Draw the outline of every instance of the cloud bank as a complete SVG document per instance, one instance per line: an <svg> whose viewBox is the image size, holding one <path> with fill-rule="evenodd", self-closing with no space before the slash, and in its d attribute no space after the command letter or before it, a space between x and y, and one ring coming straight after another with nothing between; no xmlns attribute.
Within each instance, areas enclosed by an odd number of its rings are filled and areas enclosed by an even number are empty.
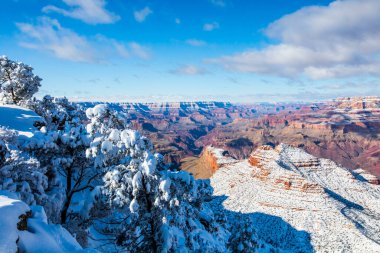
<svg viewBox="0 0 380 253"><path fill-rule="evenodd" d="M150 58L149 50L145 47L135 42L124 43L104 36L99 34L92 37L81 36L72 30L62 27L59 21L46 17L40 17L35 24L25 23L18 23L16 24L21 33L21 40L20 45L27 48L43 51L48 53L58 58L76 62L99 63L109 62L109 59L127 58L133 56L145 60Z"/></svg>
<svg viewBox="0 0 380 253"><path fill-rule="evenodd" d="M45 6L42 11L46 13L55 12L71 18L78 19L86 23L94 25L97 24L108 24L113 23L119 20L120 18L119 16L109 11L105 8L106 4L106 0L61 0L70 8L68 9L60 8L56 6L52 5Z"/></svg>
<svg viewBox="0 0 380 253"><path fill-rule="evenodd" d="M232 55L224 56L208 60L208 62L219 64L223 66L228 70L234 71L273 75L285 77L306 77L312 79L320 79L337 78L364 75L380 76L380 0L346 0L344 1L336 1L327 6L316 6L306 7L283 17L269 25L264 32L275 43L260 49L252 49Z"/></svg>

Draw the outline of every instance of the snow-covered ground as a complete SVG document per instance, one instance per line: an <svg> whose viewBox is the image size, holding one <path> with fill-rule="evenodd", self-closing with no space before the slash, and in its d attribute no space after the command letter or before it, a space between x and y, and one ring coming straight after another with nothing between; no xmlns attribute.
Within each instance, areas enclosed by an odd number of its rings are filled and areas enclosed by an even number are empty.
<svg viewBox="0 0 380 253"><path fill-rule="evenodd" d="M215 197L214 208L226 213L229 218L238 220L242 217L247 216L251 217L258 236L268 242L272 242L279 248L293 252L357 252L376 253L380 252L380 186L368 183L364 178L357 178L346 169L327 159L319 159L308 154L302 150L285 145L280 145L276 149L268 150L262 150L257 154L261 162L257 167L252 165L246 160L228 164L219 169L211 179ZM222 202L223 208L219 207Z"/></svg>
<svg viewBox="0 0 380 253"><path fill-rule="evenodd" d="M3 253L26 252L31 253L42 253L85 252L91 252L83 250L73 237L69 233L66 229L59 225L48 224L47 221L45 212L41 206L34 206L30 207L23 202L16 199L16 195L4 191L0 191L0 252ZM19 230L17 225L20 221L20 216L25 214L29 211L31 211L31 217L27 219L27 230Z"/></svg>
<svg viewBox="0 0 380 253"><path fill-rule="evenodd" d="M1 216L0 223L0 252L17 252L17 247L16 242L19 238L19 234L17 228L17 224L19 221L19 216L26 213L30 209L27 205L21 201L10 198L4 195L0 195L0 218ZM0 194L4 194L4 192L0 192Z"/></svg>
<svg viewBox="0 0 380 253"><path fill-rule="evenodd" d="M20 135L29 137L33 136L33 132L37 130L33 125L35 121L43 121L41 117L34 112L28 109L19 106L13 105L0 105L0 126L8 128L17 131Z"/></svg>

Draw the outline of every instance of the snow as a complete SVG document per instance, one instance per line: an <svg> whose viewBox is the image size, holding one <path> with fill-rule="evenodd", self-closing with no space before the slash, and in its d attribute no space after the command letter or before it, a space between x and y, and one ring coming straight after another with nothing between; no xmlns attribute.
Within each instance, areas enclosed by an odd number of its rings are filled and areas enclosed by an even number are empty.
<svg viewBox="0 0 380 253"><path fill-rule="evenodd" d="M30 207L23 202L14 198L15 196L5 191L0 191L0 197L0 226L0 252L5 253L13 253L18 251L32 253L67 253L72 252L77 253L92 252L89 250L83 250L73 237L69 233L69 232L60 225L56 225L48 224L46 215L42 206L32 206ZM31 217L27 219L27 230L23 231L17 230L17 225L20 215L24 214L28 211L31 211L32 215Z"/></svg>
<svg viewBox="0 0 380 253"><path fill-rule="evenodd" d="M120 139L120 131L117 129L113 129L109 135L108 139L109 137L109 141L110 140L114 142L119 141Z"/></svg>
<svg viewBox="0 0 380 253"><path fill-rule="evenodd" d="M380 187L358 179L346 169L339 166L330 160L317 158L297 148L282 144L273 150L262 150L260 167L251 166L247 160L237 161L222 167L211 177L211 181L216 199L213 204L213 209L220 209L223 204L222 212L226 213L233 222L238 221L240 216L247 216L252 219L259 238L266 242L272 242L284 250L308 252L367 252L375 253L380 252ZM290 184L289 188L284 187L283 180L289 180ZM307 233L312 239L307 239Z"/></svg>
<svg viewBox="0 0 380 253"><path fill-rule="evenodd" d="M172 173L172 176L175 178L180 180L188 185L189 184L190 184L192 176L186 171L180 171Z"/></svg>
<svg viewBox="0 0 380 253"><path fill-rule="evenodd" d="M226 156L223 155L224 151L223 149L212 147L214 146L207 146L206 148L217 158L217 162L219 166L221 166L229 164L236 162L236 160L230 157Z"/></svg>
<svg viewBox="0 0 380 253"><path fill-rule="evenodd" d="M136 199L134 198L131 202L129 207L132 214L133 213L137 213L139 209L139 205Z"/></svg>
<svg viewBox="0 0 380 253"><path fill-rule="evenodd" d="M126 129L121 132L121 139L125 144L125 145L127 148L132 147L136 144L136 142L140 137L140 136L139 132L130 129Z"/></svg>
<svg viewBox="0 0 380 253"><path fill-rule="evenodd" d="M28 109L19 106L13 105L0 105L0 126L1 126L17 131L21 135L28 137L32 137L37 129L32 125L37 121L43 121L43 119L34 112Z"/></svg>
<svg viewBox="0 0 380 253"><path fill-rule="evenodd" d="M86 111L86 115L88 118L99 117L107 110L107 105L103 104L99 104L92 108L88 108Z"/></svg>
<svg viewBox="0 0 380 253"><path fill-rule="evenodd" d="M17 224L19 221L19 216L25 213L30 210L26 204L21 201L13 199L3 195L0 195L0 218L1 216L0 223L0 252L6 253L9 252L17 252L17 248L16 241L19 235L17 229Z"/></svg>
<svg viewBox="0 0 380 253"><path fill-rule="evenodd" d="M142 181L142 174L139 170L133 177L132 182L133 190L134 188L136 192L139 190L141 190L143 186Z"/></svg>
<svg viewBox="0 0 380 253"><path fill-rule="evenodd" d="M112 148L112 143L110 141L106 140L104 141L103 141L101 145L101 149L103 153L107 153L111 151L113 147Z"/></svg>
<svg viewBox="0 0 380 253"><path fill-rule="evenodd" d="M161 180L159 187L160 190L162 191L164 199L167 201L171 200L170 199L170 189L171 181L170 179L166 179L162 181Z"/></svg>
<svg viewBox="0 0 380 253"><path fill-rule="evenodd" d="M146 175L150 175L154 173L157 163L156 159L155 159L154 155L153 155L149 153L145 159L141 166L143 168Z"/></svg>
<svg viewBox="0 0 380 253"><path fill-rule="evenodd" d="M19 246L21 251L31 253L52 252L56 253L75 252L84 252L78 243L69 233L69 232L60 225L47 224L45 220L40 218L46 216L42 208L33 208L32 210L33 216L28 219L28 231L20 231L20 237Z"/></svg>

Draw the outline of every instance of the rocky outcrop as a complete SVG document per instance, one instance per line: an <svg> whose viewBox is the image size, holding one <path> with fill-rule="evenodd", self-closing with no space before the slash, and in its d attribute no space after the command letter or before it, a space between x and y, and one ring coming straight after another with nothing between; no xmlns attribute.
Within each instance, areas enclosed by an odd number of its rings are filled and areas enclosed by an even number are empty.
<svg viewBox="0 0 380 253"><path fill-rule="evenodd" d="M228 153L220 149L217 149L211 146L206 146L199 157L192 157L186 158L181 161L181 169L189 172L193 174L197 179L201 179L210 178L216 171L222 167L237 161L229 157Z"/></svg>
<svg viewBox="0 0 380 253"><path fill-rule="evenodd" d="M28 218L32 217L32 211L26 211L25 213L20 215L19 218L19 222L17 224L17 229L21 231L24 231L28 229Z"/></svg>
<svg viewBox="0 0 380 253"><path fill-rule="evenodd" d="M256 177L260 180L273 185L273 187L279 187L286 190L292 190L313 193L319 193L323 192L323 188L317 184L310 182L306 179L287 167L294 166L294 169L300 170L305 169L316 169L320 164L318 158L311 156L294 156L291 161L283 157L282 149L286 146L281 145L274 149L273 146L265 145L257 148L250 156L247 163L256 168L252 172L252 176ZM278 165L287 168L280 173L276 170L274 170ZM278 163L275 165L272 163Z"/></svg>
<svg viewBox="0 0 380 253"><path fill-rule="evenodd" d="M218 162L216 155L214 154L214 150L210 147L206 147L201 154L202 162L206 164L206 165L209 169L211 174L213 174L220 168L220 164Z"/></svg>
<svg viewBox="0 0 380 253"><path fill-rule="evenodd" d="M346 97L334 99L333 103L337 108L342 109L356 109L360 110L365 109L379 109L380 105L380 98L376 96L367 96L365 97Z"/></svg>
<svg viewBox="0 0 380 253"><path fill-rule="evenodd" d="M273 147L268 145L264 145L259 147L258 147L255 152L252 153L249 158L248 161L251 165L259 168L263 168L263 167L266 163L270 161L270 158L266 156L267 151L272 151L273 149Z"/></svg>
<svg viewBox="0 0 380 253"><path fill-rule="evenodd" d="M256 228L265 228L269 224L276 228L261 234L258 229L258 237L265 241L278 245L290 252L380 252L380 190L380 186L372 183L371 178L363 169L352 172L330 160L312 156L301 149L280 143L274 148L268 145L257 148L247 160L240 160L219 168L210 179L215 195L214 202L223 200L224 212L232 212L239 213L252 219ZM307 233L311 237L307 241L311 243L312 250L301 250L296 246L305 239L302 234L296 234L294 239L289 234L289 228L280 224L282 220L291 225L293 229Z"/></svg>
<svg viewBox="0 0 380 253"><path fill-rule="evenodd" d="M359 180L363 180L371 184L379 185L380 184L380 180L375 176L362 169L357 169L353 171L355 177Z"/></svg>

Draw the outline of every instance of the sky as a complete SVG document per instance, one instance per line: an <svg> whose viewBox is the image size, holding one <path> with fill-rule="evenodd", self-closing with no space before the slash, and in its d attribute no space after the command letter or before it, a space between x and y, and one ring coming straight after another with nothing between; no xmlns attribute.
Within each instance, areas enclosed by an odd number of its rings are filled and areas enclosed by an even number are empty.
<svg viewBox="0 0 380 253"><path fill-rule="evenodd" d="M180 0L149 1L137 0L3 0L0 12L0 55L7 55L10 59L23 62L32 66L35 73L43 79L41 88L37 95L65 96L74 101L112 101L119 102L192 101L209 100L239 102L315 101L344 96L380 95L380 0Z"/></svg>

